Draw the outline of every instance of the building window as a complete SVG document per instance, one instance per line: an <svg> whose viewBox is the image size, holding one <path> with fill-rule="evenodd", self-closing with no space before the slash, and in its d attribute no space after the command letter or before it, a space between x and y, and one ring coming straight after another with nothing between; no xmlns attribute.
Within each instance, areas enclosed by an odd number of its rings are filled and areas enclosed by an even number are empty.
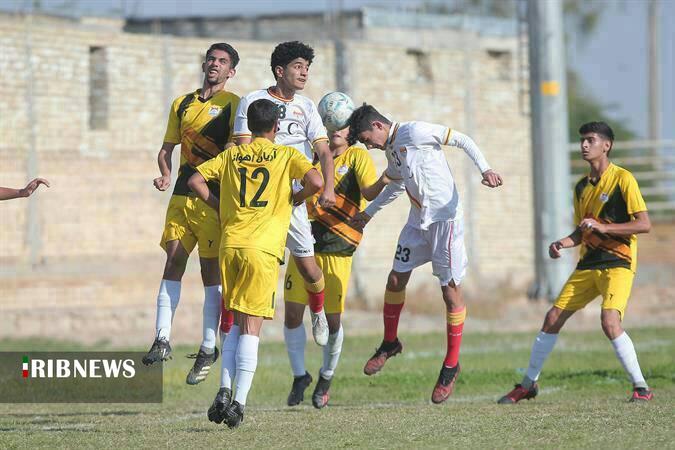
<svg viewBox="0 0 675 450"><path fill-rule="evenodd" d="M108 126L108 107L109 89L106 50L104 47L89 47L89 126L91 130L105 130Z"/></svg>

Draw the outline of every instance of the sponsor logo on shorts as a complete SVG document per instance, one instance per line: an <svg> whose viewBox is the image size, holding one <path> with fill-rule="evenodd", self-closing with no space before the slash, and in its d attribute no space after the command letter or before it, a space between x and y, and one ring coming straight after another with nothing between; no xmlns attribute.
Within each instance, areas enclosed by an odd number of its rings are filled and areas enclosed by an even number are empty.
<svg viewBox="0 0 675 450"><path fill-rule="evenodd" d="M208 240L209 245L208 243L209 248L211 248L213 243L213 240Z"/></svg>

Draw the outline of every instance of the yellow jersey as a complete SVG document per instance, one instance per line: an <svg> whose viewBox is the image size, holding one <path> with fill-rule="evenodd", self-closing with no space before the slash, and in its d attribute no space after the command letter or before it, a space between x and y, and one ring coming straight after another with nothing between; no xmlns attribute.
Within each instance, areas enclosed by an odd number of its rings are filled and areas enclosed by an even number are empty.
<svg viewBox="0 0 675 450"><path fill-rule="evenodd" d="M308 200L307 204L315 240L314 250L318 253L326 253L350 256L354 253L362 237L362 231L353 228L347 223L366 206L366 202L361 193L361 188L374 184L377 180L375 165L367 150L356 146L351 146L344 152L334 159L335 176L335 189L336 201L335 206L327 209L322 208L317 204L321 191Z"/></svg>
<svg viewBox="0 0 675 450"><path fill-rule="evenodd" d="M180 166L174 189L173 195L186 195L191 194L186 182L195 172L194 168L205 161L209 160L223 151L227 142L232 141L232 133L235 115L240 99L237 95L226 91L219 91L206 101L200 97L201 88L193 92L176 98L172 104L169 116L164 142L176 144L181 144L181 153ZM218 193L217 183L210 183L209 188L217 197Z"/></svg>
<svg viewBox="0 0 675 450"><path fill-rule="evenodd" d="M587 175L579 180L575 187L574 200L574 216L575 224L579 225L584 218L592 218L601 223L625 223L633 220L632 215L639 212L648 211L636 180L628 170L611 163L595 185ZM635 272L637 264L637 235L626 237L600 233L594 230L582 230L582 245L577 269L581 270L620 267L628 268Z"/></svg>
<svg viewBox="0 0 675 450"><path fill-rule="evenodd" d="M200 165L195 169L208 181L218 181L220 185L220 221L222 229L220 248L248 248L260 250L276 256L279 260L283 260L285 243L292 210L292 179L302 179L313 166L302 153L292 147L275 144L265 138L255 138L252 143L233 147Z"/></svg>

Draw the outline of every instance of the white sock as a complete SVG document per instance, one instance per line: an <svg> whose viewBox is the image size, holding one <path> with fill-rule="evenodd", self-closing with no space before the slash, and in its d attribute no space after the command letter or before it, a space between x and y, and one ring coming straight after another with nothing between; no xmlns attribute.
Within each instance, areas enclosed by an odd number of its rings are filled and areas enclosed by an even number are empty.
<svg viewBox="0 0 675 450"><path fill-rule="evenodd" d="M181 287L181 281L175 281L162 279L157 298L156 325L156 337L170 339L171 327L174 314L179 302Z"/></svg>
<svg viewBox="0 0 675 450"><path fill-rule="evenodd" d="M649 388L644 378L640 368L634 345L628 334L624 331L619 337L611 341L617 357L621 363L624 369L627 373L634 386L640 388Z"/></svg>
<svg viewBox="0 0 675 450"><path fill-rule="evenodd" d="M232 389L232 380L236 373L236 353L240 335L240 329L238 325L233 325L229 333L223 335L222 337L221 382L220 387Z"/></svg>
<svg viewBox="0 0 675 450"><path fill-rule="evenodd" d="M239 337L239 343L236 354L236 389L234 400L238 402L245 406L248 393L251 387L257 365L259 338L258 336L244 334Z"/></svg>
<svg viewBox="0 0 675 450"><path fill-rule="evenodd" d="M327 345L323 347L323 364L320 373L324 378L329 379L333 377L335 369L336 369L339 359L341 353L344 334L342 325L341 324L339 330L335 333L329 335Z"/></svg>
<svg viewBox="0 0 675 450"><path fill-rule="evenodd" d="M306 335L304 324L299 325L301 326L291 329L284 326L284 338L292 371L294 376L302 376L306 374L305 363L305 357Z"/></svg>
<svg viewBox="0 0 675 450"><path fill-rule="evenodd" d="M222 293L220 284L213 286L208 286L204 288L205 292L205 298L203 308L203 338L201 346L201 349L208 353L212 353L216 344L216 337L219 324L222 299Z"/></svg>
<svg viewBox="0 0 675 450"><path fill-rule="evenodd" d="M538 379L544 364L548 356L553 349L559 334L551 334L540 331L534 341L528 368L522 383L523 387L528 388Z"/></svg>

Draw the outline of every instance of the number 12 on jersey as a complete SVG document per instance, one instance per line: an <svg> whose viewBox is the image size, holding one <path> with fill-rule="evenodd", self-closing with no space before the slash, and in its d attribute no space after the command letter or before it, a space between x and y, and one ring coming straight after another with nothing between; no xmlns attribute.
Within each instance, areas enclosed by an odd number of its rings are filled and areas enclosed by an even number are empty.
<svg viewBox="0 0 675 450"><path fill-rule="evenodd" d="M250 202L248 206L255 207L265 207L268 202L267 200L261 201L259 200L268 184L270 176L268 169L264 167L257 167L251 174L251 180L257 180L261 174L262 180L259 187ZM247 179L248 172L248 168L239 168L238 170L240 174L240 207L247 207L246 200Z"/></svg>

